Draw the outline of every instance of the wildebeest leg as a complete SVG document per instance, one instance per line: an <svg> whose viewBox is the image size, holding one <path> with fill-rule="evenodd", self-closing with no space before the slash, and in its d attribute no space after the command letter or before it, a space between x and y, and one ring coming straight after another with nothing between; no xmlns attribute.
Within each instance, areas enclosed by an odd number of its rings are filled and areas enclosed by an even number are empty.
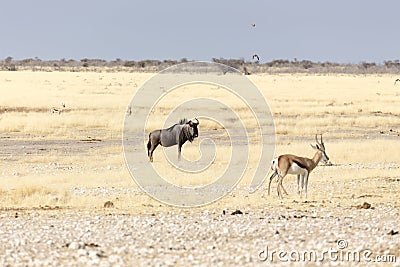
<svg viewBox="0 0 400 267"><path fill-rule="evenodd" d="M178 161L182 160L181 159L181 148L183 144L179 143L178 146Z"/></svg>
<svg viewBox="0 0 400 267"><path fill-rule="evenodd" d="M150 146L149 154L150 162L153 162L153 153L156 148L160 143L151 143L151 148Z"/></svg>
<svg viewBox="0 0 400 267"><path fill-rule="evenodd" d="M153 162L153 153L156 148L160 143L161 145L161 130L157 130L152 132L149 134L149 140L147 145L148 151L148 155L150 162Z"/></svg>

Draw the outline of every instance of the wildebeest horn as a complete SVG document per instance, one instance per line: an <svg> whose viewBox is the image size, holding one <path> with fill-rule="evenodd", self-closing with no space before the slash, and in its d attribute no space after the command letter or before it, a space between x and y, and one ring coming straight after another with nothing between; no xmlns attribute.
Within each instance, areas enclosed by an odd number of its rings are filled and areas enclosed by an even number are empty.
<svg viewBox="0 0 400 267"><path fill-rule="evenodd" d="M197 118L196 118L194 119L198 122L196 123L198 126L199 122Z"/></svg>

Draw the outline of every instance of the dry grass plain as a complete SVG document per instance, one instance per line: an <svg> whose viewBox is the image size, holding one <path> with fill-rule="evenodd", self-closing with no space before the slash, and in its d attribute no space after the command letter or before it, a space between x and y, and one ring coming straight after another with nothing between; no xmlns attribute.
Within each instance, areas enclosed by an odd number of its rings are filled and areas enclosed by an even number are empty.
<svg viewBox="0 0 400 267"><path fill-rule="evenodd" d="M90 214L94 216L156 216L167 217L172 214L219 217L224 210L229 213L236 209L244 210L245 216L268 217L275 216L269 220L279 220L283 214L293 219L293 214L311 215L317 213L333 220L349 218L354 231L348 231L348 223L331 231L328 224L321 231L330 232L334 241L343 237L356 246L364 244L375 249L375 253L390 253L400 258L399 241L387 234L390 230L399 231L398 220L400 209L400 85L394 85L395 75L323 75L291 74L273 75L263 74L247 76L262 92L273 113L276 130L276 154L289 153L311 157L314 152L310 146L316 133L323 133L327 152L334 166L318 166L310 176L307 202L296 195L295 177L289 176L283 182L290 195L282 200L277 199L275 182L268 197L265 192L266 183L255 194L249 194L246 187L257 163L256 157L250 156L249 167L237 189L222 199L206 207L190 209L180 209L161 204L138 189L125 166L121 138L125 113L133 94L153 74L141 73L58 72L23 72L0 72L0 204L3 219L12 217L16 211L28 220L32 216L63 216L72 212ZM211 182L214 175L223 171L229 159L229 146L224 143L217 147L220 153L208 174L189 180L170 171L159 147L154 153L155 167L166 173L170 180L179 184L196 185ZM213 263L201 260L200 253L190 255L181 250L139 256L132 251L123 257L123 265L137 263L134 259L146 259L149 264L157 264L157 260L179 255L181 259L172 260L172 265ZM181 88L184 96L209 96L223 99L236 110L249 128L255 127L253 118L243 104L220 88L203 88L193 95L191 88ZM157 107L147 129L160 128L160 122L177 103L177 97L172 96ZM256 250L241 258L240 251L226 251L227 256L233 253L240 258L230 257L226 264L259 264ZM210 121L202 121L200 127L200 135L216 136L225 134L222 128ZM191 160L199 157L198 141L184 145L183 155ZM284 247L290 247L295 229L283 224L279 232L287 232ZM259 233L257 245L261 246L262 240L269 241L279 227L275 224L270 233ZM318 225L312 220L302 220L300 227L313 230ZM58 107L65 102L66 108L60 115L49 113L50 107ZM370 203L374 209L363 210L355 207L366 202ZM107 201L112 201L115 207L106 209L102 205ZM306 232L302 239L312 240L314 233ZM257 155L258 146L251 144L252 155ZM381 235L380 239L369 240L369 235ZM228 230L225 238L237 240ZM363 226L363 220L370 220L372 226ZM281 238L273 238L277 249ZM367 233L376 222L375 232ZM365 236L357 240L354 235Z"/></svg>

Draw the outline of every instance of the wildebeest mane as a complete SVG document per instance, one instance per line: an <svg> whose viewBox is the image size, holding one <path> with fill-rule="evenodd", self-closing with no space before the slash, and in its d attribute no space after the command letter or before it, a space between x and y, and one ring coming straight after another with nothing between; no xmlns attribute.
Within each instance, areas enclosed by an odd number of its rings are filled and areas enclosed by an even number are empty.
<svg viewBox="0 0 400 267"><path fill-rule="evenodd" d="M189 121L185 118L183 119L181 119L178 124L175 124L170 127L164 130L171 132L173 128L177 125L180 125L185 124Z"/></svg>
<svg viewBox="0 0 400 267"><path fill-rule="evenodd" d="M180 120L178 124L182 125L183 124L187 124L185 123L190 122L186 119L188 118L184 118Z"/></svg>
<svg viewBox="0 0 400 267"><path fill-rule="evenodd" d="M184 126L182 129L182 130L180 134L179 138L181 141L182 143L185 140L187 140L191 142L194 140L193 136L191 135L187 126Z"/></svg>

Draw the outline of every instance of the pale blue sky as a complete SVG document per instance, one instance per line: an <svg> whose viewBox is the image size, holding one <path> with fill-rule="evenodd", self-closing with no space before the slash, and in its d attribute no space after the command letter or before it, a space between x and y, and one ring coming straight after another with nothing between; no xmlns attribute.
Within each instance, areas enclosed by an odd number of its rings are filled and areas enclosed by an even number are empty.
<svg viewBox="0 0 400 267"><path fill-rule="evenodd" d="M16 59L31 58L37 57L41 59L65 59L99 58L109 60L120 58L124 60L163 59L180 59L184 57L196 60L209 60L214 57L235 58L243 58L249 61L255 52L259 55L262 63L276 59L289 59L359 63L363 61L382 62L386 60L400 59L400 1L394 0L252 0L196 0L138 1L118 0L112 1L90 0L70 0L66 1L44 0L14 0L1 2L0 29L0 59L10 56ZM256 28L251 27L251 23L256 23Z"/></svg>

